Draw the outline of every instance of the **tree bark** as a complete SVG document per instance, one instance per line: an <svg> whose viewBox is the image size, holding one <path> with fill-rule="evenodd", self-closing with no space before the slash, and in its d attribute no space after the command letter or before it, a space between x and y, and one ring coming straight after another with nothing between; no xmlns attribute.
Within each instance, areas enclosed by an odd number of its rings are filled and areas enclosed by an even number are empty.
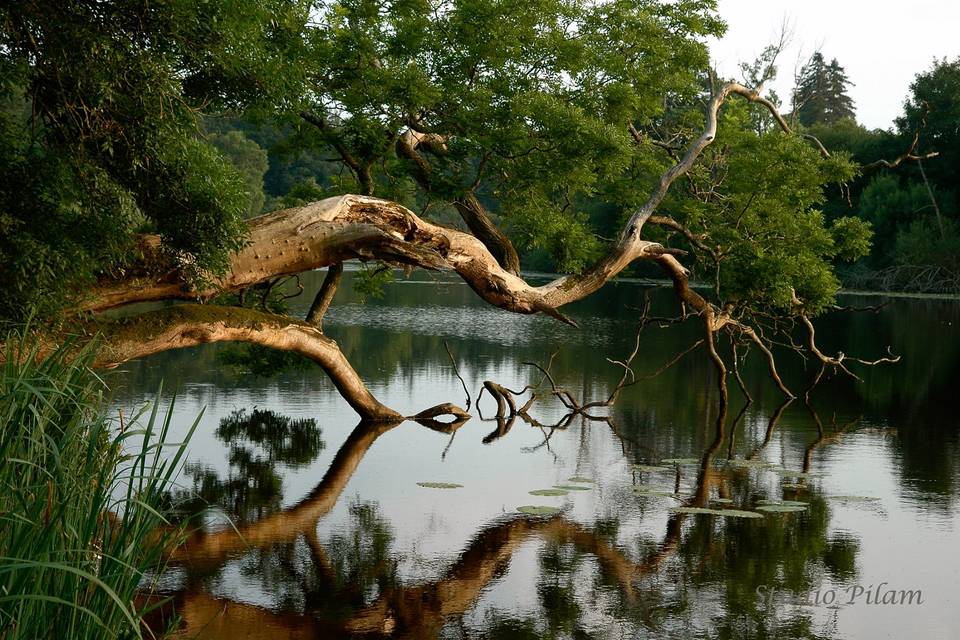
<svg viewBox="0 0 960 640"><path fill-rule="evenodd" d="M476 237L483 243L503 268L508 272L515 275L520 275L520 262L518 254L510 239L492 222L485 208L473 192L469 192L453 203L455 207L471 232Z"/></svg>
<svg viewBox="0 0 960 640"><path fill-rule="evenodd" d="M232 256L228 272L208 286L193 289L176 270L165 270L163 263L143 264L137 271L160 274L103 280L80 306L82 310L99 311L133 303L170 299L204 300L281 276L317 269L352 259L375 259L397 264L456 271L486 302L516 313L556 312L559 307L590 295L636 259L657 257L667 252L660 244L642 240L632 233L614 247L607 256L582 274L563 276L543 286L533 286L502 268L480 240L472 235L426 222L399 204L366 196L344 195L251 219L248 245ZM158 247L161 240L156 236L145 236L141 243L148 248Z"/></svg>
<svg viewBox="0 0 960 640"><path fill-rule="evenodd" d="M323 319L335 295L342 276L343 268L342 263L337 263L330 266L321 287L316 296L306 317L307 322L321 330Z"/></svg>
<svg viewBox="0 0 960 640"><path fill-rule="evenodd" d="M503 269L511 274L520 276L520 262L518 254L510 239L492 221L486 209L476 196L472 189L460 198L452 202L473 235L481 241ZM432 192L431 177L434 170L429 162L420 151L418 147L425 146L437 152L442 145L442 140L435 142L439 137L434 134L421 134L411 129L399 137L396 144L398 153L410 161L413 167L413 177L421 188L428 193Z"/></svg>

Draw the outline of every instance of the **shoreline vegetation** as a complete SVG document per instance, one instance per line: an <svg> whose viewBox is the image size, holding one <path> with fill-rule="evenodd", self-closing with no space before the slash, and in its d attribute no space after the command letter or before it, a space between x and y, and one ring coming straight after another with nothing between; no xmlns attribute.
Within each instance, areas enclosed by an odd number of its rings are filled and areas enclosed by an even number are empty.
<svg viewBox="0 0 960 640"><path fill-rule="evenodd" d="M955 292L932 292L859 288L844 282L842 288L838 291L838 295L862 296L867 297L881 297L921 299L960 300L960 282ZM641 284L655 286L673 286L672 281L665 279L620 275L610 283ZM558 278L561 274L551 272L522 270L520 274L524 279L532 281L540 280L549 281ZM694 289L710 289L713 285L708 282L691 279L688 285ZM364 269L355 263L344 263L344 271L351 272L355 271L360 272ZM394 269L395 273L403 273L403 269ZM468 284L462 281L457 281L458 284Z"/></svg>
<svg viewBox="0 0 960 640"><path fill-rule="evenodd" d="M106 384L89 368L95 350L89 345L77 351L68 343L41 360L37 348L17 334L7 334L5 361L0 367L0 640L32 639L151 638L166 636L166 629L151 629L144 618L161 603L141 596L150 593L163 565L162 551L181 537L185 525L171 526L175 521L169 497L195 423L182 443L167 442L174 401L163 414L159 408L160 395L138 415L128 419L107 417Z"/></svg>

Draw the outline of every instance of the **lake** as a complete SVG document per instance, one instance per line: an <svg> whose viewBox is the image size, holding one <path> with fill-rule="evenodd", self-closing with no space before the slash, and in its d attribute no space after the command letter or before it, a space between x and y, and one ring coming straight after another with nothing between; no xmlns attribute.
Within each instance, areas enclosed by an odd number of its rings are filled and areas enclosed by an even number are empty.
<svg viewBox="0 0 960 640"><path fill-rule="evenodd" d="M675 359L701 336L696 322L644 329L633 371L640 377L669 368L624 390L614 405L571 420L545 383L524 417L496 421L496 402L480 388L488 380L516 390L541 381L538 363L580 402L605 399L624 373L619 364L634 348L640 310L649 291L654 314L677 313L671 291L629 281L611 284L586 301L565 308L579 329L542 316L518 316L489 307L457 279L419 272L386 286L383 298L360 300L348 273L324 324L378 399L408 416L443 401L465 406L469 389L472 418L455 430L416 423L362 425L320 369L308 363L289 367L260 353L252 366L236 345L213 345L161 354L127 364L110 379L117 405L129 413L152 397L163 379L165 404L177 389L172 431L183 435L203 410L175 498L203 519L204 529L178 548L160 582L179 618L183 638L330 638L370 636L417 638L955 638L960 631L960 597L957 374L960 370L960 302L944 300L844 296L846 305L885 305L874 311L834 314L816 321L822 348L871 359L892 351L903 356L898 364L853 368L862 380L832 375L813 391L810 408L801 399L785 405L757 353L749 353L739 369L753 400L748 404L732 378L727 415L719 417L716 375L702 347ZM783 379L799 392L818 368L785 348L778 353ZM711 509L708 513L677 512L688 503ZM304 276L310 292L324 274L311 273ZM550 507L560 511L539 515L521 507ZM311 301L296 298L291 308L302 313Z"/></svg>

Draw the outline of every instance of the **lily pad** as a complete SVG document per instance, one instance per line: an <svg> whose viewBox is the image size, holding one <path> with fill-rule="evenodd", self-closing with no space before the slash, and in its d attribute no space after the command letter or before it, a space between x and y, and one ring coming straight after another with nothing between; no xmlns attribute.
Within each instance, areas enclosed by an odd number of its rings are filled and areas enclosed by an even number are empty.
<svg viewBox="0 0 960 640"><path fill-rule="evenodd" d="M764 499L757 502L758 505L776 505L780 504L783 505L800 506L805 507L809 505L808 502L792 500L783 500L779 501L769 500Z"/></svg>
<svg viewBox="0 0 960 640"><path fill-rule="evenodd" d="M577 476L568 478L568 482L581 483L593 483L594 481L588 478Z"/></svg>
<svg viewBox="0 0 960 640"><path fill-rule="evenodd" d="M541 489L529 491L529 495L542 496L560 496L569 494L566 490L557 488L551 488L547 489Z"/></svg>
<svg viewBox="0 0 960 640"><path fill-rule="evenodd" d="M765 468L769 469L777 466L776 465L767 461L760 459L731 459L726 462L732 466L743 468Z"/></svg>
<svg viewBox="0 0 960 640"><path fill-rule="evenodd" d="M540 506L527 505L516 508L519 512L530 515L545 516L552 516L562 511L558 508L550 506Z"/></svg>
<svg viewBox="0 0 960 640"><path fill-rule="evenodd" d="M804 491L809 489L808 485L793 483L782 483L782 488L786 490L800 491Z"/></svg>
<svg viewBox="0 0 960 640"><path fill-rule="evenodd" d="M755 507L758 511L761 511L771 513L778 513L797 512L806 510L807 505L779 504L763 504Z"/></svg>
<svg viewBox="0 0 960 640"><path fill-rule="evenodd" d="M676 494L671 490L667 490L648 488L634 488L633 492L636 495L644 497L676 497Z"/></svg>
<svg viewBox="0 0 960 640"><path fill-rule="evenodd" d="M804 472L777 468L779 469L772 469L772 471L785 478L792 478L801 479L819 477L821 474L810 472Z"/></svg>
<svg viewBox="0 0 960 640"><path fill-rule="evenodd" d="M555 485L554 488L563 490L568 491L572 490L587 491L591 489L591 487L584 486L568 485Z"/></svg>
<svg viewBox="0 0 960 640"><path fill-rule="evenodd" d="M667 459L663 459L660 463L664 464L687 465L698 464L702 461L697 458L671 458Z"/></svg>
<svg viewBox="0 0 960 640"><path fill-rule="evenodd" d="M655 472L670 471L670 467L642 464L634 465L632 469L643 472Z"/></svg>
<svg viewBox="0 0 960 640"><path fill-rule="evenodd" d="M845 502L858 502L865 503L876 502L880 500L880 497L866 496L844 495L836 495L834 496L828 496L830 499Z"/></svg>
<svg viewBox="0 0 960 640"><path fill-rule="evenodd" d="M441 482L418 482L417 485L421 487L427 488L446 489L450 489L461 488L464 486L460 484Z"/></svg>
<svg viewBox="0 0 960 640"><path fill-rule="evenodd" d="M715 503L722 504L732 504L734 500L727 498L714 498L710 500Z"/></svg>
<svg viewBox="0 0 960 640"><path fill-rule="evenodd" d="M762 514L751 511L732 509L717 509L697 507L675 507L670 509L671 512L681 514L694 514L715 515L724 517L755 518L762 518Z"/></svg>

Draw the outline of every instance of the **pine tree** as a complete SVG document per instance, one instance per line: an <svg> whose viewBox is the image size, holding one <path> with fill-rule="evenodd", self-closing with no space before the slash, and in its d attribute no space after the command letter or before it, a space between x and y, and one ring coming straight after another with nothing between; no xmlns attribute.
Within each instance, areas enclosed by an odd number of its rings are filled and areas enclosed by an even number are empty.
<svg viewBox="0 0 960 640"><path fill-rule="evenodd" d="M821 53L816 52L802 69L793 96L794 114L802 124L809 126L815 124L832 124L843 119L855 119L855 109L853 101L847 93L847 87L852 85L843 68L835 58L827 65Z"/></svg>

